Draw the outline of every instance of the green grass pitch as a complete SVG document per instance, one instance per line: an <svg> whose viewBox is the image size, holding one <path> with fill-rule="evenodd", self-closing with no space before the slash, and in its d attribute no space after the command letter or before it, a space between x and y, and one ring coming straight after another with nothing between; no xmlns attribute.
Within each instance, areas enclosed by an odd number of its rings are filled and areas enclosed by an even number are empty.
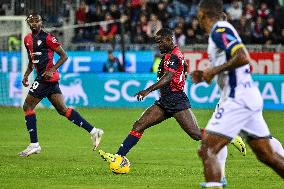
<svg viewBox="0 0 284 189"><path fill-rule="evenodd" d="M132 164L130 173L126 175L115 175L111 173L106 162L102 161L98 154L91 150L91 141L88 133L72 124L63 117L59 116L55 110L45 109L38 109L37 114L39 139L42 149L41 154L31 156L27 158L18 157L17 153L25 148L29 142L22 111L21 109L0 107L0 189L25 188L90 188L94 189L127 188L149 188L156 189L199 188L199 184L203 179L203 171L201 162L197 155L199 144L187 136L172 118L159 125L147 130L140 141L127 156ZM270 169L258 162L250 149L245 158L230 144L226 169L228 184L228 189L284 189L284 181ZM104 129L105 133L99 148L109 152L115 152L131 128L133 123L143 111L142 109L78 109L81 114L94 125ZM284 129L283 125L284 119L283 112L277 111L265 111L264 116L270 127L271 133L284 144ZM197 117L200 127L204 127L213 110L193 110Z"/></svg>

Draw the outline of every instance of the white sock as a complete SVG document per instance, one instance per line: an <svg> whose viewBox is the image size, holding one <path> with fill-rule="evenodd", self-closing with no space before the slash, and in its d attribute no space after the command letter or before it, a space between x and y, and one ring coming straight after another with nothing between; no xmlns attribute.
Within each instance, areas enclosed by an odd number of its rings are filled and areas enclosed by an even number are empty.
<svg viewBox="0 0 284 189"><path fill-rule="evenodd" d="M97 129L95 127L91 130L90 134L92 135L95 131L96 132Z"/></svg>
<svg viewBox="0 0 284 189"><path fill-rule="evenodd" d="M38 146L39 144L39 142L35 142L37 143L29 143L34 146Z"/></svg>
<svg viewBox="0 0 284 189"><path fill-rule="evenodd" d="M218 186L216 187L220 186L223 186L222 183L218 182L207 182L205 185L205 187L213 187Z"/></svg>
<svg viewBox="0 0 284 189"><path fill-rule="evenodd" d="M272 137L269 141L270 141L270 144L274 152L275 152L284 157L284 150L282 145L281 144L276 138Z"/></svg>
<svg viewBox="0 0 284 189"><path fill-rule="evenodd" d="M227 155L227 146L224 146L219 152L217 155L217 158L220 164L221 168L221 180L224 176L225 178L225 166Z"/></svg>

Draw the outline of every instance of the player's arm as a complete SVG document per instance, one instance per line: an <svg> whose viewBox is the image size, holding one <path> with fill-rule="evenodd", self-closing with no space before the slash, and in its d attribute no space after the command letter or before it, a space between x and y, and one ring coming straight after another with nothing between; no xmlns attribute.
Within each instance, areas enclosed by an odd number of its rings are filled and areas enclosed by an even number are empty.
<svg viewBox="0 0 284 189"><path fill-rule="evenodd" d="M171 54L167 54L166 56L165 54L165 61L166 63L164 65L164 74L159 80L159 81L146 89L137 93L136 94L138 101L139 101L143 100L145 96L146 96L151 92L161 88L167 84L171 81L173 76L177 70L179 65L180 60L179 59L176 55Z"/></svg>
<svg viewBox="0 0 284 189"><path fill-rule="evenodd" d="M226 53L226 57L228 58L228 61L222 64L212 68L205 69L203 72L203 79L208 83L210 83L214 77L216 75L222 72L227 71L229 71L238 68L247 64L249 64L250 59L247 51L243 43L242 42L233 30L229 27L216 27L214 31L212 32L211 36L213 41L218 48Z"/></svg>
<svg viewBox="0 0 284 189"><path fill-rule="evenodd" d="M208 83L210 83L214 77L216 75L220 73L225 71L229 71L243 66L247 64L249 64L250 61L247 50L246 50L244 46L243 48L238 48L240 49L236 50L232 57L228 62L218 66L211 68L209 68L203 71L203 77L202 79L206 81Z"/></svg>
<svg viewBox="0 0 284 189"><path fill-rule="evenodd" d="M60 46L59 46L54 50L60 57L54 66L50 69L46 71L41 75L44 77L46 78L44 79L48 79L46 80L50 79L55 71L68 59L67 55L63 48Z"/></svg>
<svg viewBox="0 0 284 189"><path fill-rule="evenodd" d="M174 74L174 72L166 71L165 69L165 72L163 76L162 76L158 82L152 85L146 89L139 92L134 95L137 96L138 101L140 101L144 99L147 95L153 91L154 91L161 88L170 82Z"/></svg>
<svg viewBox="0 0 284 189"><path fill-rule="evenodd" d="M58 61L56 63L52 68L54 71L58 69L68 58L67 54L66 53L62 47L60 46L56 48L55 51L60 57Z"/></svg>
<svg viewBox="0 0 284 189"><path fill-rule="evenodd" d="M28 65L23 77L22 83L25 87L29 86L28 81L28 77L33 70L33 65L31 57L27 48L28 47L26 47L28 55L28 59L29 59Z"/></svg>

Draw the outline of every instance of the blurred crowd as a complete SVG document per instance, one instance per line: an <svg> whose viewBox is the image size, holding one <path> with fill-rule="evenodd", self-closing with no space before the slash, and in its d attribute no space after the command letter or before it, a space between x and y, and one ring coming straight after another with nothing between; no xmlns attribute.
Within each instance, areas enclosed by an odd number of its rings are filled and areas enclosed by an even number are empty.
<svg viewBox="0 0 284 189"><path fill-rule="evenodd" d="M121 42L121 31L124 35L123 39L126 44L149 44L154 43L152 39L154 35L160 28L165 27L173 29L174 33L175 42L181 46L193 44L207 43L207 37L200 27L196 16L199 0L15 0L15 15L24 14L31 9L38 9L45 14L46 22L45 26L62 26L64 19L68 25L79 24L75 31L71 42L76 43L92 42L117 44ZM284 44L284 0L224 0L224 11L228 16L228 21L233 24L246 44ZM2 0L3 3L0 2L0 15L6 15L10 5L10 0ZM70 12L71 8L75 23L70 23ZM96 22L96 25L85 27L80 27L86 24Z"/></svg>
<svg viewBox="0 0 284 189"><path fill-rule="evenodd" d="M153 43L152 37L160 28L165 27L173 29L176 43L182 46L192 44L207 42L207 37L201 29L196 16L197 12L197 6L199 1L195 0L187 1L189 0L100 0L96 1L86 0L81 2L76 11L76 24L82 24L90 22L109 21L95 27L79 28L76 32L74 42L92 41L99 42L117 42L120 38L119 32L122 26L119 22L109 22L111 21L124 20L125 41L129 43L145 44L146 43ZM284 8L281 4L281 0L246 0L242 1L238 0L224 0L224 11L228 16L228 21L234 25L240 34L245 43L256 44L284 44Z"/></svg>

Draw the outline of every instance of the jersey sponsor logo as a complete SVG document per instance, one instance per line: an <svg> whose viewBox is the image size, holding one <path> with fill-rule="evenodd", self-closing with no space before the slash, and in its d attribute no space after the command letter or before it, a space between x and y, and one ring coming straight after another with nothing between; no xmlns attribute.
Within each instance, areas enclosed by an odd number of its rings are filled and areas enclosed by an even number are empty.
<svg viewBox="0 0 284 189"><path fill-rule="evenodd" d="M37 58L40 58L36 56L41 56L42 54L42 52L34 52L33 51L32 56L34 59L33 58L32 63L36 64L39 63L39 59Z"/></svg>
<svg viewBox="0 0 284 189"><path fill-rule="evenodd" d="M169 64L169 66L173 66L175 62L169 62L168 66Z"/></svg>
<svg viewBox="0 0 284 189"><path fill-rule="evenodd" d="M33 52L32 55L42 55L42 52Z"/></svg>
<svg viewBox="0 0 284 189"><path fill-rule="evenodd" d="M39 41L38 39L37 44L39 47L42 43L42 41L40 40Z"/></svg>

